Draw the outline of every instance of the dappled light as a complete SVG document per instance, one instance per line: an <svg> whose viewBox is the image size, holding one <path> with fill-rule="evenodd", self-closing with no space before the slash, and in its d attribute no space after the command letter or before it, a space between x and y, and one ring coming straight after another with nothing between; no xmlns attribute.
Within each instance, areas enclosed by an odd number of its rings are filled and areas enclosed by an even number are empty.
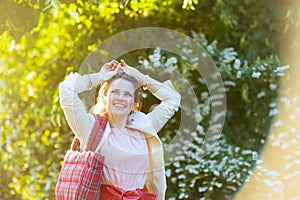
<svg viewBox="0 0 300 200"><path fill-rule="evenodd" d="M127 63L149 73L162 81L172 79L175 87L182 95L182 104L179 111L159 133L165 152L167 186L166 199L194 199L201 200L244 199L299 199L300 162L299 137L300 100L299 93L299 37L296 33L299 19L299 6L281 2L246 0L248 1L172 0L165 1L145 0L134 1L130 0L77 0L73 1L63 0L36 1L32 0L1 0L0 7L0 157L0 179L2 183L0 189L0 199L55 199L54 191L65 153L70 147L73 136L59 103L58 86L70 72L88 73L97 72L111 55L117 55L119 49L113 45L124 45L117 41L104 50L100 48L104 41L125 31L146 27L157 27L178 32L188 37L204 51L195 51L190 44L173 37L167 41L178 49L172 52L159 46L151 48L135 49L114 59L125 59ZM211 83L200 71L210 73L205 67L212 66L207 60L212 60L215 68L220 73L225 92L212 94L211 90L215 88L223 88L216 82ZM143 104L142 111L147 112L158 103L149 92L142 91ZM150 41L156 38L143 33L143 37L138 36L128 41L128 47L141 44L141 39L146 36ZM82 100L88 108L95 103L95 90L90 98ZM213 107L225 103L226 112L213 113ZM219 119L225 115L225 123L210 127L211 121ZM209 129L223 131L208 138ZM100 54L96 59L87 56ZM185 120L192 123L184 125ZM215 141L210 143L208 139Z"/></svg>

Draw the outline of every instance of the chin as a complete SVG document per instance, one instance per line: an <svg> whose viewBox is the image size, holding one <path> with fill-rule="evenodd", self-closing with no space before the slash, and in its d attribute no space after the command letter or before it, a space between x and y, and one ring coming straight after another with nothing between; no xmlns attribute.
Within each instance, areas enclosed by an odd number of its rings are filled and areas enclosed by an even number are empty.
<svg viewBox="0 0 300 200"><path fill-rule="evenodd" d="M113 110L112 113L113 117L114 116L122 117L121 116L127 117L128 115L128 111L123 110L125 111L119 110Z"/></svg>

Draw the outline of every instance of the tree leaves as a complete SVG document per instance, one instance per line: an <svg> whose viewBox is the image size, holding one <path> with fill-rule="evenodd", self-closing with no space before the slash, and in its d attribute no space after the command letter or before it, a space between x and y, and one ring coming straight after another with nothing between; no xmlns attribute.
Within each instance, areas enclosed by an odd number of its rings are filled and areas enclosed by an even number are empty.
<svg viewBox="0 0 300 200"><path fill-rule="evenodd" d="M55 0L37 1L27 0L1 1L0 54L0 156L0 178L3 182L0 192L0 199L54 199L54 189L63 156L70 144L73 135L66 122L58 101L58 85L70 71L78 70L86 55L95 49L96 44L117 33L132 28L144 26L155 26L175 29L191 36L194 29L195 40L207 47L207 50L216 61L225 81L229 100L228 123L225 128L226 136L220 140L220 148L215 148L213 154L205 160L197 158L196 154L202 141L200 136L205 132L209 116L209 111L196 115L201 123L195 144L191 146L191 150L184 155L186 159L169 169L170 176L168 196L202 196L208 199L218 191L229 195L239 186L234 180L242 180L248 173L240 170L250 168L251 156L241 154L243 149L256 149L260 144L252 143L249 139L265 137L266 116L270 111L268 106L261 106L262 102L274 101L278 84L277 78L280 72L275 70L279 65L275 57L269 57L277 47L273 36L278 31L277 18L270 14L271 2L244 1L175 0L167 1L144 0L136 1L124 0L120 1L94 0L59 1ZM175 70L191 81L201 100L201 92L206 89L200 79L196 78L191 65L166 53L165 58L172 67L176 59ZM166 130L166 133L174 131L174 124L181 123L175 119ZM247 123L245 115L258 119ZM234 67L234 63L238 57L241 63L239 67ZM210 39L206 40L204 34L195 34L202 31ZM138 57L133 54L132 59L138 61ZM234 161L241 162L236 168ZM285 14L294 16L292 11ZM237 144L241 149L235 151ZM149 57L149 50L144 54ZM259 61L258 56L264 58ZM287 32L290 27L286 26ZM204 109L209 110L209 106Z"/></svg>

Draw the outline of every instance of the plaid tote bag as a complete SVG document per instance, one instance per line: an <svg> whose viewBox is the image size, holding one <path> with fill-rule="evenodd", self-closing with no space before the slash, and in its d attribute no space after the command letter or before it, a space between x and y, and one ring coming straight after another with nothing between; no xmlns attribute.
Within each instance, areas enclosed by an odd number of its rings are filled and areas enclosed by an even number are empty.
<svg viewBox="0 0 300 200"><path fill-rule="evenodd" d="M95 115L96 119L95 124L90 135L86 149L82 151L77 151L76 149L79 144L79 140L75 137L72 143L71 148L66 154L64 158L64 164L60 172L55 192L56 200L89 200L100 199L100 189L102 176L102 172L104 161L104 156L97 152L95 152L98 145L103 135L103 132L106 126L107 118L99 115Z"/></svg>

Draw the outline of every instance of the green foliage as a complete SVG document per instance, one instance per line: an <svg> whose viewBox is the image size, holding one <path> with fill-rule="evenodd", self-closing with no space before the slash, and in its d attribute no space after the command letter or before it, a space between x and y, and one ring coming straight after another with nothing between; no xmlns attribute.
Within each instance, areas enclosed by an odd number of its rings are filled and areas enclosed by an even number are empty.
<svg viewBox="0 0 300 200"><path fill-rule="evenodd" d="M234 194L244 182L252 173L252 168L258 159L258 155L262 146L265 142L272 117L277 114L277 90L279 87L279 77L284 75L284 71L290 66L281 66L278 58L271 56L264 59L258 59L251 64L238 58L238 53L232 48L219 49L216 40L209 44L203 34L199 34L193 33L194 39L204 46L214 59L222 75L226 89L227 101L227 113L225 126L221 135L214 147L206 157L202 157L204 141L210 121L210 97L207 89L202 86L206 82L201 78L197 77L191 67L187 67L187 71L184 77L188 79L192 83L195 90L201 88L198 96L200 112L196 114L200 122L196 132L191 130L186 130L183 134L191 134L194 139L187 150L182 153L180 152L172 159L173 163L167 167L166 172L168 179L168 190L167 194L169 199L191 199L195 196L200 199L232 199ZM157 49L146 59L142 60L141 63L156 71L158 67L164 66L160 69L162 75L167 72L178 70L178 65L184 65L178 58L173 57L162 51ZM177 144L170 143L178 130L173 131L178 119L174 122L171 121L168 125L163 139L165 146L165 150L172 145L176 146ZM183 112L194 112L185 109Z"/></svg>
<svg viewBox="0 0 300 200"><path fill-rule="evenodd" d="M188 63L177 57L177 63L174 63L173 55L167 54L163 64L167 62L185 77L189 79L198 93L203 113L197 113L202 120L195 135L196 139L190 149L182 155L178 155L180 161L168 167L168 197L186 199L192 196L209 199L220 199L231 196L247 176L256 159L256 155L266 136L271 117L276 114L276 91L279 87L278 78L281 74L280 62L276 56L277 48L277 34L281 28L277 24L281 16L286 16L283 20L288 21L296 12L291 8L281 8L279 17L272 14L273 3L268 1L257 2L253 0L241 1L211 1L207 0L189 1L176 0L164 1L115 1L100 0L96 1L57 1L5 0L0 3L1 14L0 41L0 120L0 166L2 185L0 189L0 199L54 199L54 190L62 159L72 140L72 134L66 122L62 111L58 103L58 85L70 71L77 70L85 57L101 41L121 31L141 26L157 26L175 29L189 35L204 46L216 62L225 82L228 101L228 113L223 136L219 139L219 144L208 157L198 159L197 154L208 124L209 114L205 115L203 109L209 107L208 96L200 93L207 91L202 81L195 78ZM174 124L179 124L175 117L162 134L166 143L169 139L166 133L174 131ZM291 20L284 28L288 32L295 22ZM192 34L191 30L205 33L208 39L200 34ZM132 59L138 61L138 56ZM253 117L257 120L247 120Z"/></svg>

